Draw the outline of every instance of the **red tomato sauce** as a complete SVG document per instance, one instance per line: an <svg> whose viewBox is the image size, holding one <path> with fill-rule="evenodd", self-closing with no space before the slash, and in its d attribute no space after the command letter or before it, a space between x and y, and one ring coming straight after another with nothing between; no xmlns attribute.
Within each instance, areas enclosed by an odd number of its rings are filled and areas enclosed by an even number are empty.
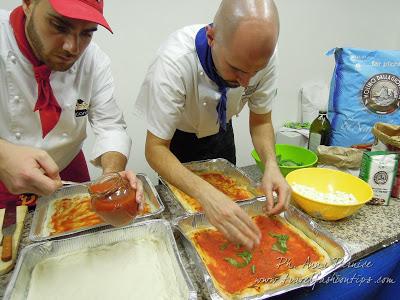
<svg viewBox="0 0 400 300"><path fill-rule="evenodd" d="M78 199L74 198L74 199L67 198L60 200L55 203L55 213L52 215L51 222L53 230L52 229L51 235L62 232L71 231L83 227L91 226L99 224L103 222L101 218L97 216L95 212L91 211L90 206L90 197L83 197Z"/></svg>
<svg viewBox="0 0 400 300"><path fill-rule="evenodd" d="M110 181L101 182L103 183L90 184L88 188L89 188L90 193L94 194L105 193L114 187L115 183L115 181L109 180Z"/></svg>
<svg viewBox="0 0 400 300"><path fill-rule="evenodd" d="M234 179L222 174L218 173L206 173L204 174L200 174L201 177L212 185L219 190L234 200L242 200L252 198L255 196L244 187L239 185Z"/></svg>
<svg viewBox="0 0 400 300"><path fill-rule="evenodd" d="M97 212L104 220L115 226L119 226L124 225L130 222L137 214L138 208L138 204L136 201L136 192L135 190L122 187L110 194L105 194L104 197L99 196L103 191L105 192L111 188L114 183L106 182L91 185L90 190L93 191L100 191L94 202L92 198L93 210Z"/></svg>
<svg viewBox="0 0 400 300"><path fill-rule="evenodd" d="M234 266L225 260L226 257L233 258L240 263L244 260L236 254L245 251L245 247L239 247L233 243L229 243L225 250L222 245L226 245L227 241L221 233L215 230L211 229L196 233L194 237L195 241L212 261L215 260L216 264L210 263L207 265L212 275L224 288L228 292L232 294L239 293L244 289L255 285L258 279L263 278L268 278L272 279L285 272L290 268L294 268L309 262L314 262L319 261L319 256L315 249L310 246L298 235L278 221L264 216L256 216L255 221L262 233L262 238L259 246L251 251L252 255L252 259L247 266L240 268ZM287 251L285 254L271 249L272 247L278 240L271 236L270 233L284 235L288 235L287 246ZM282 260L287 261L291 263L282 263Z"/></svg>

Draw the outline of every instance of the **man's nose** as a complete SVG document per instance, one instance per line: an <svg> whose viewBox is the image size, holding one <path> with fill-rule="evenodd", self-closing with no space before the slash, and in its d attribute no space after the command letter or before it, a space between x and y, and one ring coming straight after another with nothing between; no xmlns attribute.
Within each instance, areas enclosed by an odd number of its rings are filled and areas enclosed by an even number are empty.
<svg viewBox="0 0 400 300"><path fill-rule="evenodd" d="M67 35L64 41L63 50L64 50L73 55L75 55L79 54L79 49L80 45L79 37L71 34L69 35Z"/></svg>
<svg viewBox="0 0 400 300"><path fill-rule="evenodd" d="M247 87L249 84L249 82L252 76L252 74L251 74L240 72L237 76L237 80L242 87Z"/></svg>

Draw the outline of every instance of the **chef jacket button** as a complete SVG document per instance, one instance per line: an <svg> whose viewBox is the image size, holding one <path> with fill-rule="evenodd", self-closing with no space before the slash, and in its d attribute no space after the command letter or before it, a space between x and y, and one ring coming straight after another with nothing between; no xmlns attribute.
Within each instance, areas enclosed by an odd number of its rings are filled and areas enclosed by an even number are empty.
<svg viewBox="0 0 400 300"><path fill-rule="evenodd" d="M16 57L13 55L11 55L10 58L11 61L14 65L16 62Z"/></svg>
<svg viewBox="0 0 400 300"><path fill-rule="evenodd" d="M17 139L20 139L21 137L21 133L20 132L16 132L15 135Z"/></svg>
<svg viewBox="0 0 400 300"><path fill-rule="evenodd" d="M206 106L208 104L205 102L203 102L203 106Z"/></svg>
<svg viewBox="0 0 400 300"><path fill-rule="evenodd" d="M201 76L205 75L204 74L203 70L202 72L201 70L199 74L201 75L199 76Z"/></svg>
<svg viewBox="0 0 400 300"><path fill-rule="evenodd" d="M18 103L20 102L20 97L18 96L14 96L14 100L17 104Z"/></svg>

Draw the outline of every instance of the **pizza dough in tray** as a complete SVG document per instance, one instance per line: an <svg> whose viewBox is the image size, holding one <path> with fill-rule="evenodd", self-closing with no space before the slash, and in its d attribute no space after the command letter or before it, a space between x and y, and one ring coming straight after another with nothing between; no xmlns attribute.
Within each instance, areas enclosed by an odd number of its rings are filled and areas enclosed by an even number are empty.
<svg viewBox="0 0 400 300"><path fill-rule="evenodd" d="M240 206L251 216L260 229L263 236L259 246L249 251L239 244L229 243L213 226L209 224L204 214L200 213L180 217L174 220L174 225L182 234L185 238L185 249L197 263L198 269L202 274L211 299L262 299L280 294L302 287L311 286L326 276L347 263L350 259L350 253L346 246L340 241L334 238L327 232L321 228L307 216L291 205L287 211L278 216L268 217L263 213L264 201L254 200L249 203L244 203Z"/></svg>
<svg viewBox="0 0 400 300"><path fill-rule="evenodd" d="M65 187L46 197L41 197L38 201L34 214L29 237L31 241L40 241L72 235L91 230L97 230L100 228L112 227L102 221L90 208L90 197L86 185L74 185ZM145 202L145 211L140 215L135 218L135 222L141 220L155 218L163 212L164 206L156 190L146 175L138 173L137 176L143 183Z"/></svg>
<svg viewBox="0 0 400 300"><path fill-rule="evenodd" d="M210 159L212 160L196 161L182 164L188 169L208 182L236 202L247 202L261 196L263 196L257 185L249 176L225 159ZM202 212L202 207L199 201L188 195L161 177L160 176L160 181L166 186L173 199L178 203L185 212L190 213Z"/></svg>
<svg viewBox="0 0 400 300"><path fill-rule="evenodd" d="M197 293L183 266L169 221L159 219L157 220L146 220L121 228L113 228L77 236L31 244L23 249L17 262L15 270L5 292L5 299L61 299L176 299L197 299Z"/></svg>

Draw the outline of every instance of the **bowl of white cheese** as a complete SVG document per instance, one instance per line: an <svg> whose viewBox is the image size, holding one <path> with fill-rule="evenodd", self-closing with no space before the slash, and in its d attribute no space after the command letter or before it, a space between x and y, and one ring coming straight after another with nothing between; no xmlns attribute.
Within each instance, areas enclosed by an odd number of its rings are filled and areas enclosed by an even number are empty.
<svg viewBox="0 0 400 300"><path fill-rule="evenodd" d="M287 174L286 179L292 188L292 199L306 212L310 215L316 218L330 221L337 220L350 216L356 212L366 203L371 200L373 193L371 186L367 183L355 176L341 171L322 168L308 168L304 169L299 169Z"/></svg>

